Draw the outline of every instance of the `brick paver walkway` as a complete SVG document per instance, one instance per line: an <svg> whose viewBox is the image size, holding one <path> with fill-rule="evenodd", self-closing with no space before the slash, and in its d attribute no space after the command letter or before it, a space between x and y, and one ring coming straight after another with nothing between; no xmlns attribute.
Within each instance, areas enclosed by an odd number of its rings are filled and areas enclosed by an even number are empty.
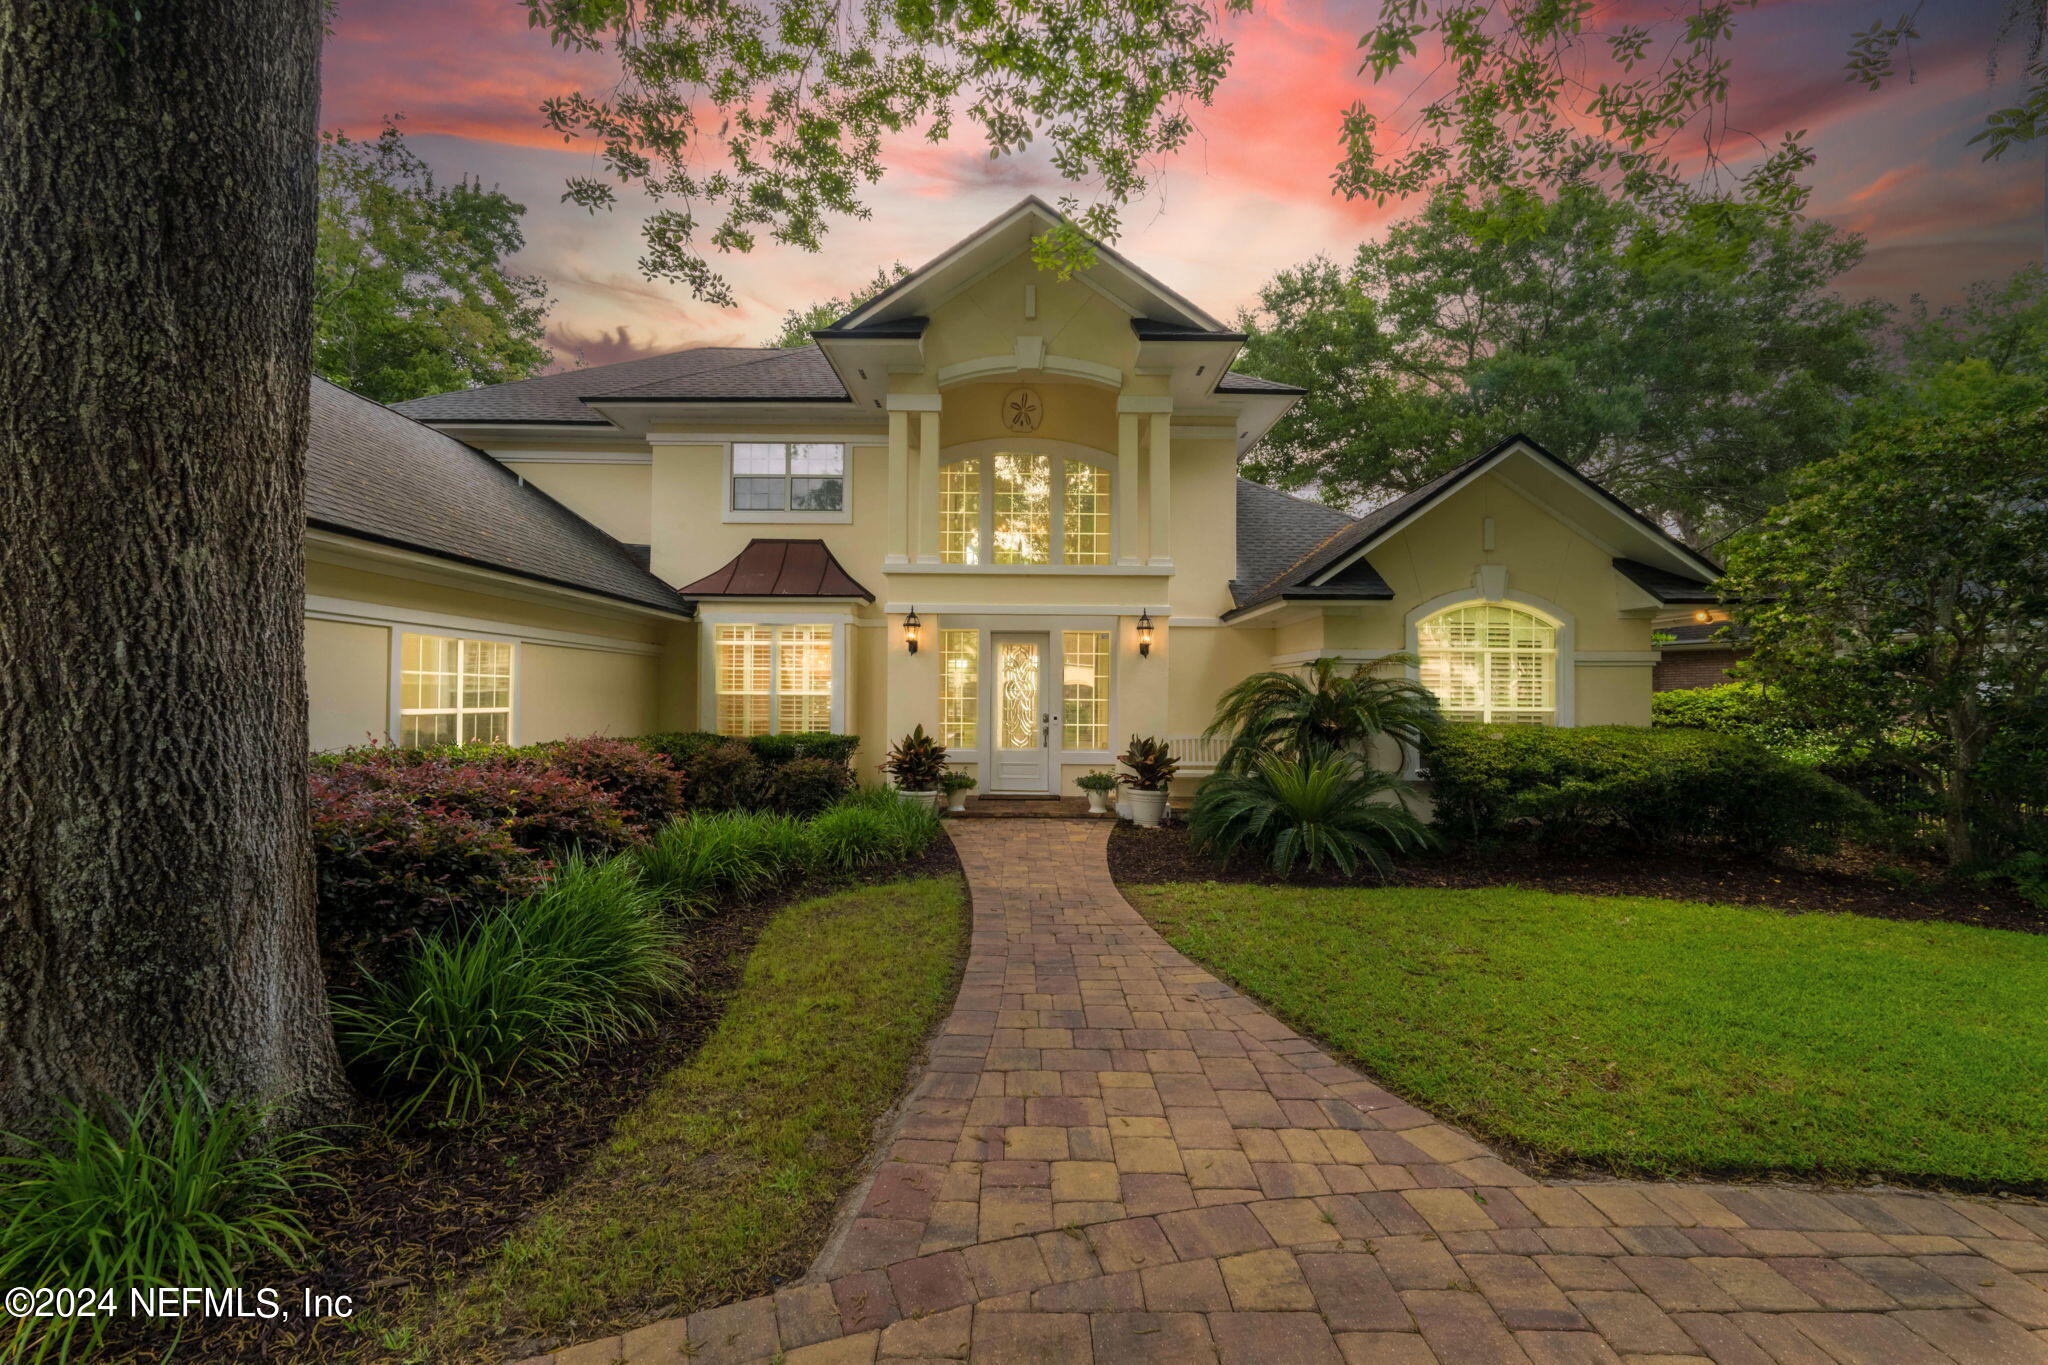
<svg viewBox="0 0 2048 1365"><path fill-rule="evenodd" d="M1104 823L990 820L951 826L974 894L972 951L959 1001L857 1215L800 1286L558 1353L556 1365L781 1361L791 1365L892 1361L1314 1365L1716 1361L1723 1365L2017 1365L2048 1360L2048 1209L2036 1203L1750 1186L1538 1182L1329 1057L1169 947L1118 895L1106 868Z"/></svg>

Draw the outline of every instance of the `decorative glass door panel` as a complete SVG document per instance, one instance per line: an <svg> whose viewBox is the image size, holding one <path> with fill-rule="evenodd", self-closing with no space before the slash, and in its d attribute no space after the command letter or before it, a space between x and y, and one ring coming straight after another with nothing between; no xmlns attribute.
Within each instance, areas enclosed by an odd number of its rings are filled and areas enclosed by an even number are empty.
<svg viewBox="0 0 2048 1365"><path fill-rule="evenodd" d="M1045 665L1049 642L1046 634L993 636L996 737L991 791L1044 793L1049 790L1048 742L1053 719L1047 708Z"/></svg>

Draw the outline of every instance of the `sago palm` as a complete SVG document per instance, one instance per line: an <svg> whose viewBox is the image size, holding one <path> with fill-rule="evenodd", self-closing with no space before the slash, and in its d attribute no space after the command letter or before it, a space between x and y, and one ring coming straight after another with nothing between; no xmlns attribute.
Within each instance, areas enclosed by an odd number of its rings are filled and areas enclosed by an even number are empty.
<svg viewBox="0 0 2048 1365"><path fill-rule="evenodd" d="M1215 775L1199 789L1190 817L1191 842L1225 860L1241 849L1260 852L1275 870L1285 875L1299 862L1313 871L1327 861L1349 877L1363 864L1383 878L1390 868L1390 854L1431 846L1435 837L1400 800L1406 786L1396 778L1366 767L1347 753L1330 753L1305 761L1267 755L1254 760L1249 772ZM1396 800L1380 799L1391 792Z"/></svg>
<svg viewBox="0 0 2048 1365"><path fill-rule="evenodd" d="M1387 735L1405 750L1419 745L1423 732L1441 718L1436 697L1423 686L1393 672L1418 663L1413 655L1398 653L1355 665L1334 657L1317 658L1299 670L1273 670L1252 675L1223 693L1205 738L1227 733L1233 737L1219 767L1228 772L1247 773L1262 754L1308 760L1334 753L1365 753L1376 736Z"/></svg>

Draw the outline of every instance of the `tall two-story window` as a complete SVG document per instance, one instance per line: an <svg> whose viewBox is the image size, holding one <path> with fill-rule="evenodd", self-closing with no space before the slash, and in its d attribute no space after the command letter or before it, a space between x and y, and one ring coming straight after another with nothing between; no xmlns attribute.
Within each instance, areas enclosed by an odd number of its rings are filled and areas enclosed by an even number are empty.
<svg viewBox="0 0 2048 1365"><path fill-rule="evenodd" d="M1420 622L1417 631L1421 683L1437 695L1448 720L1548 724L1555 723L1558 661L1556 625L1536 614L1505 603L1473 602L1442 610Z"/></svg>
<svg viewBox="0 0 2048 1365"><path fill-rule="evenodd" d="M941 466L939 496L940 557L944 563L1012 565L1108 565L1112 559L1110 468L1078 457L1019 452L957 458Z"/></svg>
<svg viewBox="0 0 2048 1365"><path fill-rule="evenodd" d="M730 507L733 512L785 512L795 514L842 513L846 508L847 447L836 443L739 443L731 446Z"/></svg>
<svg viewBox="0 0 2048 1365"><path fill-rule="evenodd" d="M408 746L510 741L514 646L508 642L408 633L401 637L399 745Z"/></svg>
<svg viewBox="0 0 2048 1365"><path fill-rule="evenodd" d="M832 726L834 626L822 623L789 625L723 624L713 625L713 669L716 694L715 725L719 733L733 736L830 730Z"/></svg>

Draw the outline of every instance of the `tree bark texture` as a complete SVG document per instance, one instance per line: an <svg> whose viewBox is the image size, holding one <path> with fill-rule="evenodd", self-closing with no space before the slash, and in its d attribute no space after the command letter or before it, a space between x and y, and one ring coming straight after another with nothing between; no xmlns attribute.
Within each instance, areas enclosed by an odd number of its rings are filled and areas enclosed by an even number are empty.
<svg viewBox="0 0 2048 1365"><path fill-rule="evenodd" d="M314 0L152 0L128 5L66 0L0 0L0 1128L35 1126L63 1098L128 1100L169 1060L208 1067L225 1093L280 1102L297 1117L332 1109L342 1095L314 936L307 818L302 559L320 12Z"/></svg>

